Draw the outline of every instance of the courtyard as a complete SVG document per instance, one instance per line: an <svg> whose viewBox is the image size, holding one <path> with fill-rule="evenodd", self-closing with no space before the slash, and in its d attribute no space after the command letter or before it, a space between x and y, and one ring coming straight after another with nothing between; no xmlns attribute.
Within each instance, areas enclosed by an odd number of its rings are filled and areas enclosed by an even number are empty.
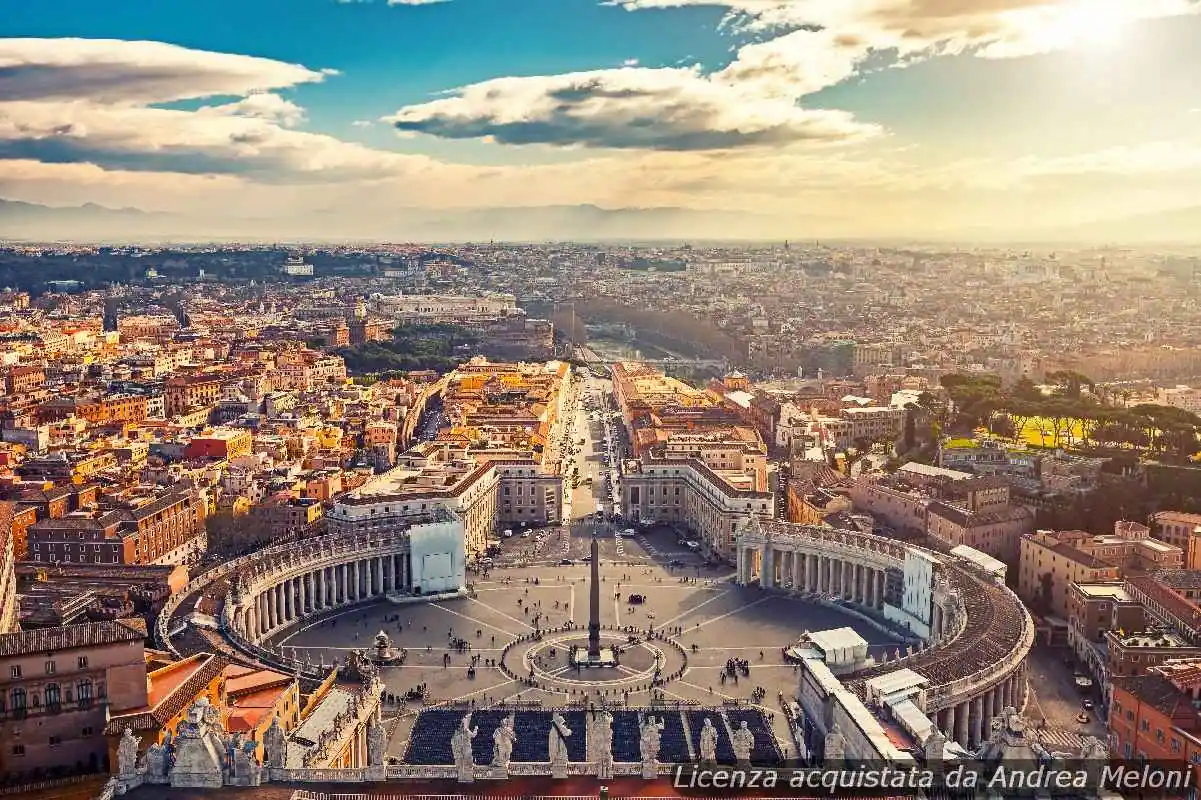
<svg viewBox="0 0 1201 800"><path fill-rule="evenodd" d="M796 668L784 660L782 650L806 631L850 626L868 641L873 656L894 645L886 634L837 609L732 583L732 570L704 567L698 557L677 546L669 531L656 531L629 538L600 534L600 620L606 645L622 649L621 664L614 668L573 669L567 657L571 646L587 636L590 566L586 560L593 527L578 523L556 540L556 560L494 569L485 576L471 575L473 596L429 603L380 603L348 609L307 623L280 636L274 643L302 660L330 665L344 661L352 649L372 650L378 632L386 632L394 649L405 653L404 663L379 670L386 691L385 718L391 726L389 757L402 757L416 713L426 705L450 701L487 706L501 702L539 701L547 708L597 696L641 707L654 699L693 701L710 707L732 699L758 706L773 718L780 743L790 743L779 700L795 696ZM745 660L749 674L722 678L729 659ZM657 668L665 681L655 688L650 685ZM536 630L545 632L540 641L531 636ZM631 595L642 595L643 602L631 602ZM570 632L555 630L571 624Z"/></svg>

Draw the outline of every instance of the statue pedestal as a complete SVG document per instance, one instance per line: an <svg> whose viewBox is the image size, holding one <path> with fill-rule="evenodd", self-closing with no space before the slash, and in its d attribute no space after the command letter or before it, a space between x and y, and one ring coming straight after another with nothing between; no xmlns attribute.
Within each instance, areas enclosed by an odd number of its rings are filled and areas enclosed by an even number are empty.
<svg viewBox="0 0 1201 800"><path fill-rule="evenodd" d="M641 775L644 780L655 780L658 776L658 765L657 761L649 760L644 760L641 765Z"/></svg>
<svg viewBox="0 0 1201 800"><path fill-rule="evenodd" d="M551 761L550 766L551 774L552 778L559 780L566 779L568 776L568 762L564 760L562 761Z"/></svg>
<svg viewBox="0 0 1201 800"><path fill-rule="evenodd" d="M487 771L483 778L489 780L503 780L509 778L507 767L496 765L489 766Z"/></svg>
<svg viewBox="0 0 1201 800"><path fill-rule="evenodd" d="M473 783L475 779L475 772L474 765L459 765L458 770L457 781L463 783Z"/></svg>
<svg viewBox="0 0 1201 800"><path fill-rule="evenodd" d="M377 765L375 766L370 766L365 769L365 780L369 782L381 782L386 780L386 767L383 765Z"/></svg>

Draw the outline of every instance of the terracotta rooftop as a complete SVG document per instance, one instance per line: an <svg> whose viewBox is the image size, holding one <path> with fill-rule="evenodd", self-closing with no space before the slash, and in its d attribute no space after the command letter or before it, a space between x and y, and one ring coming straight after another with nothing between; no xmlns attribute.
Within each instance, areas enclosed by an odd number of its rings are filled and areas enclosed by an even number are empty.
<svg viewBox="0 0 1201 800"><path fill-rule="evenodd" d="M121 620L79 624L0 635L0 656L27 655L33 653L68 650L85 647L144 640L147 635L146 622L140 618L121 619Z"/></svg>

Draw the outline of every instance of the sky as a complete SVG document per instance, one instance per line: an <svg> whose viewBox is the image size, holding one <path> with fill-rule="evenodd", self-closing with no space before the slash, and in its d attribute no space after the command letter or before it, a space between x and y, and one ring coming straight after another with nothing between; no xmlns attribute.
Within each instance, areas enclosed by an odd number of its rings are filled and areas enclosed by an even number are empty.
<svg viewBox="0 0 1201 800"><path fill-rule="evenodd" d="M333 237L351 220L389 226L404 215L587 205L610 209L675 209L717 239L767 232L784 236L942 236L988 232L1022 235L1201 206L1201 0L204 0L36 0L0 0L0 198L54 206L96 204L212 221L234 218L309 222L319 235Z"/></svg>

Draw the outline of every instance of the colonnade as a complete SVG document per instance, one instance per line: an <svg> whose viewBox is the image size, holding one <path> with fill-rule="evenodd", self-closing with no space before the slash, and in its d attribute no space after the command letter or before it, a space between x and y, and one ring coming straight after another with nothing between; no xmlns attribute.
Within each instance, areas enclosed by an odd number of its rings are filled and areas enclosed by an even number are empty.
<svg viewBox="0 0 1201 800"><path fill-rule="evenodd" d="M248 640L256 643L264 637L297 621L305 616L377 598L389 593L408 592L413 584L409 553L403 552L380 555L370 555L332 564L315 562L311 570L291 565L285 577L250 593L241 613L241 628Z"/></svg>
<svg viewBox="0 0 1201 800"><path fill-rule="evenodd" d="M973 750L989 738L992 721L995 717L1000 716L1005 708L1012 707L1019 710L1024 706L1026 687L1026 665L1022 662L1008 677L989 688L959 703L947 706L933 715L937 727L945 733L948 739L953 740Z"/></svg>
<svg viewBox="0 0 1201 800"><path fill-rule="evenodd" d="M737 580L744 585L750 583L757 571L763 588L775 588L840 597L867 607L879 609L883 606L886 586L886 571L874 565L828 555L792 549L776 549L770 541L737 547Z"/></svg>

